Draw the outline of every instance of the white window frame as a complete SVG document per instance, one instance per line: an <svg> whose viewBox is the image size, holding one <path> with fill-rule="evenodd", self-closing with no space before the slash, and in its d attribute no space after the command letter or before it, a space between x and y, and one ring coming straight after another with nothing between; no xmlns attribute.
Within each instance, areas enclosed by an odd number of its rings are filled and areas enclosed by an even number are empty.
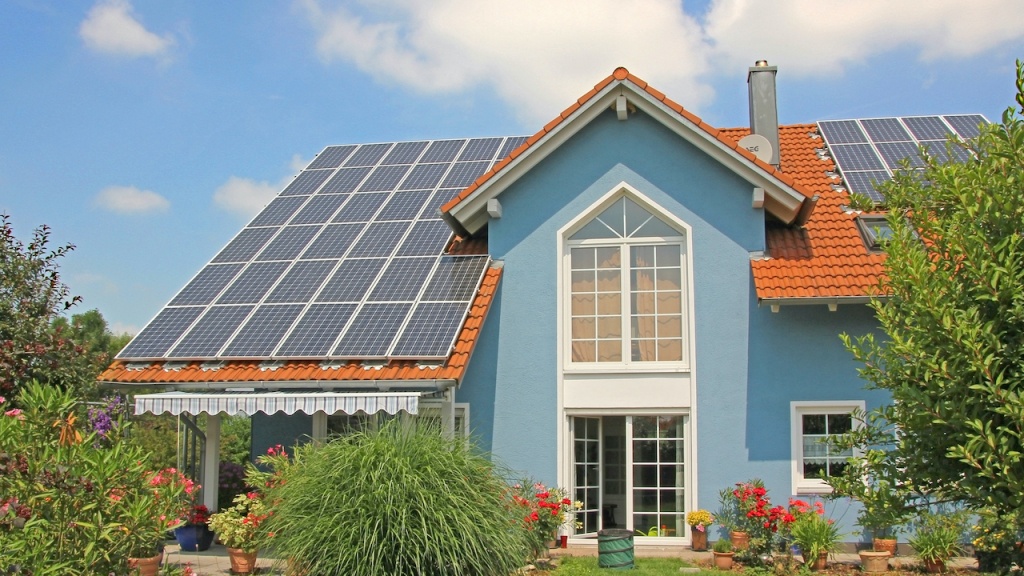
<svg viewBox="0 0 1024 576"><path fill-rule="evenodd" d="M690 227L625 183L620 184L559 232L562 249L561 278L559 289L562 300L562 329L560 339L563 350L563 361L564 371L570 373L647 372L689 372L692 353L693 316L692 285L692 236ZM680 248L681 295L682 359L678 361L632 361L629 353L631 349L629 304L630 300L629 273L630 248L637 245L650 245L655 246L676 245ZM605 247L620 247L622 268L623 342L624 353L622 362L574 362L572 355L571 249L579 247ZM624 196L628 198L673 227L679 232L679 236L605 239L568 240L571 236L610 206Z"/></svg>
<svg viewBox="0 0 1024 576"><path fill-rule="evenodd" d="M804 494L828 494L832 492L832 488L823 479L809 478L804 478L802 470L803 454L803 441L802 416L810 414L853 414L856 410L865 411L865 404L864 400L850 400L846 401L794 401L790 403L791 445L791 465L792 493L797 495ZM853 427L857 428L863 425L856 419L851 416Z"/></svg>

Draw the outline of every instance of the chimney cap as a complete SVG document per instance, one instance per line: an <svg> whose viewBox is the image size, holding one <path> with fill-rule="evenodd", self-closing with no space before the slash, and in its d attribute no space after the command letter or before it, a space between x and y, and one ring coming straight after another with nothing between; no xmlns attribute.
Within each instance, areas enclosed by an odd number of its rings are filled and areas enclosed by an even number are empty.
<svg viewBox="0 0 1024 576"><path fill-rule="evenodd" d="M769 62L765 59L760 59L755 62L755 66L758 67L767 67Z"/></svg>

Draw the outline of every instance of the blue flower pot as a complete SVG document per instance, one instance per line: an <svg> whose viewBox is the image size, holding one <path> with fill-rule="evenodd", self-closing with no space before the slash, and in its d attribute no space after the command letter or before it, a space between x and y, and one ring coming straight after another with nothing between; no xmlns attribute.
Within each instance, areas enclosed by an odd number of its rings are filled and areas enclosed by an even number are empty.
<svg viewBox="0 0 1024 576"><path fill-rule="evenodd" d="M189 552L204 551L208 550L212 543L214 538L214 532L210 530L207 524L187 524L173 530L182 552Z"/></svg>

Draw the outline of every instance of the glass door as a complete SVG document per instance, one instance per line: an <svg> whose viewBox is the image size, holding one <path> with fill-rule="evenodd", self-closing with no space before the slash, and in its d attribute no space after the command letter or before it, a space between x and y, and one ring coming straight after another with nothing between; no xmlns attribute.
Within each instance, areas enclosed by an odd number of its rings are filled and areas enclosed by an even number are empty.
<svg viewBox="0 0 1024 576"><path fill-rule="evenodd" d="M583 525L575 531L579 535L594 535L600 528L601 494L600 477L601 461L600 418L583 418L577 417L572 419L573 434L574 474L574 499L583 504L582 510L577 511L576 520Z"/></svg>
<svg viewBox="0 0 1024 576"><path fill-rule="evenodd" d="M682 537L686 536L685 513L685 444L684 440L685 420L684 416L635 416L631 419L632 457L632 507L634 529L649 536Z"/></svg>

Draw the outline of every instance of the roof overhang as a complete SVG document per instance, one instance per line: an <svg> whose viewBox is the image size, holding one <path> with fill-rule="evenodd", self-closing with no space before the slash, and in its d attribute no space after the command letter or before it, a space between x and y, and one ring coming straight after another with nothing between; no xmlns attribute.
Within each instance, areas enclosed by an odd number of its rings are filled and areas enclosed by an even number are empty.
<svg viewBox="0 0 1024 576"><path fill-rule="evenodd" d="M413 415L417 413L421 392L376 392L370 393L350 392L192 392L175 391L135 396L135 414L151 413L156 414L168 413L172 415L188 414L192 415L225 413L230 415L241 414L252 416L257 413L274 414L280 412L289 415L297 413L313 414L319 411L328 414L343 413L347 414L384 412L392 415L403 411Z"/></svg>
<svg viewBox="0 0 1024 576"><path fill-rule="evenodd" d="M814 204L806 205L810 198L779 178L776 170L760 161L747 151L717 137L717 131L691 114L681 112L628 79L616 79L579 104L572 112L558 117L516 151L509 160L494 173L481 177L466 196L441 214L456 231L474 234L485 226L489 217L487 209L488 200L495 198L597 117L610 108L614 108L620 96L624 96L632 108L647 114L755 187L763 188L765 192L764 209L786 224L792 224L808 216Z"/></svg>
<svg viewBox="0 0 1024 576"><path fill-rule="evenodd" d="M782 306L826 305L831 311L835 311L841 305L864 305L868 304L873 300L883 300L888 297L884 296L854 296L832 297L764 298L759 299L759 305L769 305L772 311L777 313Z"/></svg>

